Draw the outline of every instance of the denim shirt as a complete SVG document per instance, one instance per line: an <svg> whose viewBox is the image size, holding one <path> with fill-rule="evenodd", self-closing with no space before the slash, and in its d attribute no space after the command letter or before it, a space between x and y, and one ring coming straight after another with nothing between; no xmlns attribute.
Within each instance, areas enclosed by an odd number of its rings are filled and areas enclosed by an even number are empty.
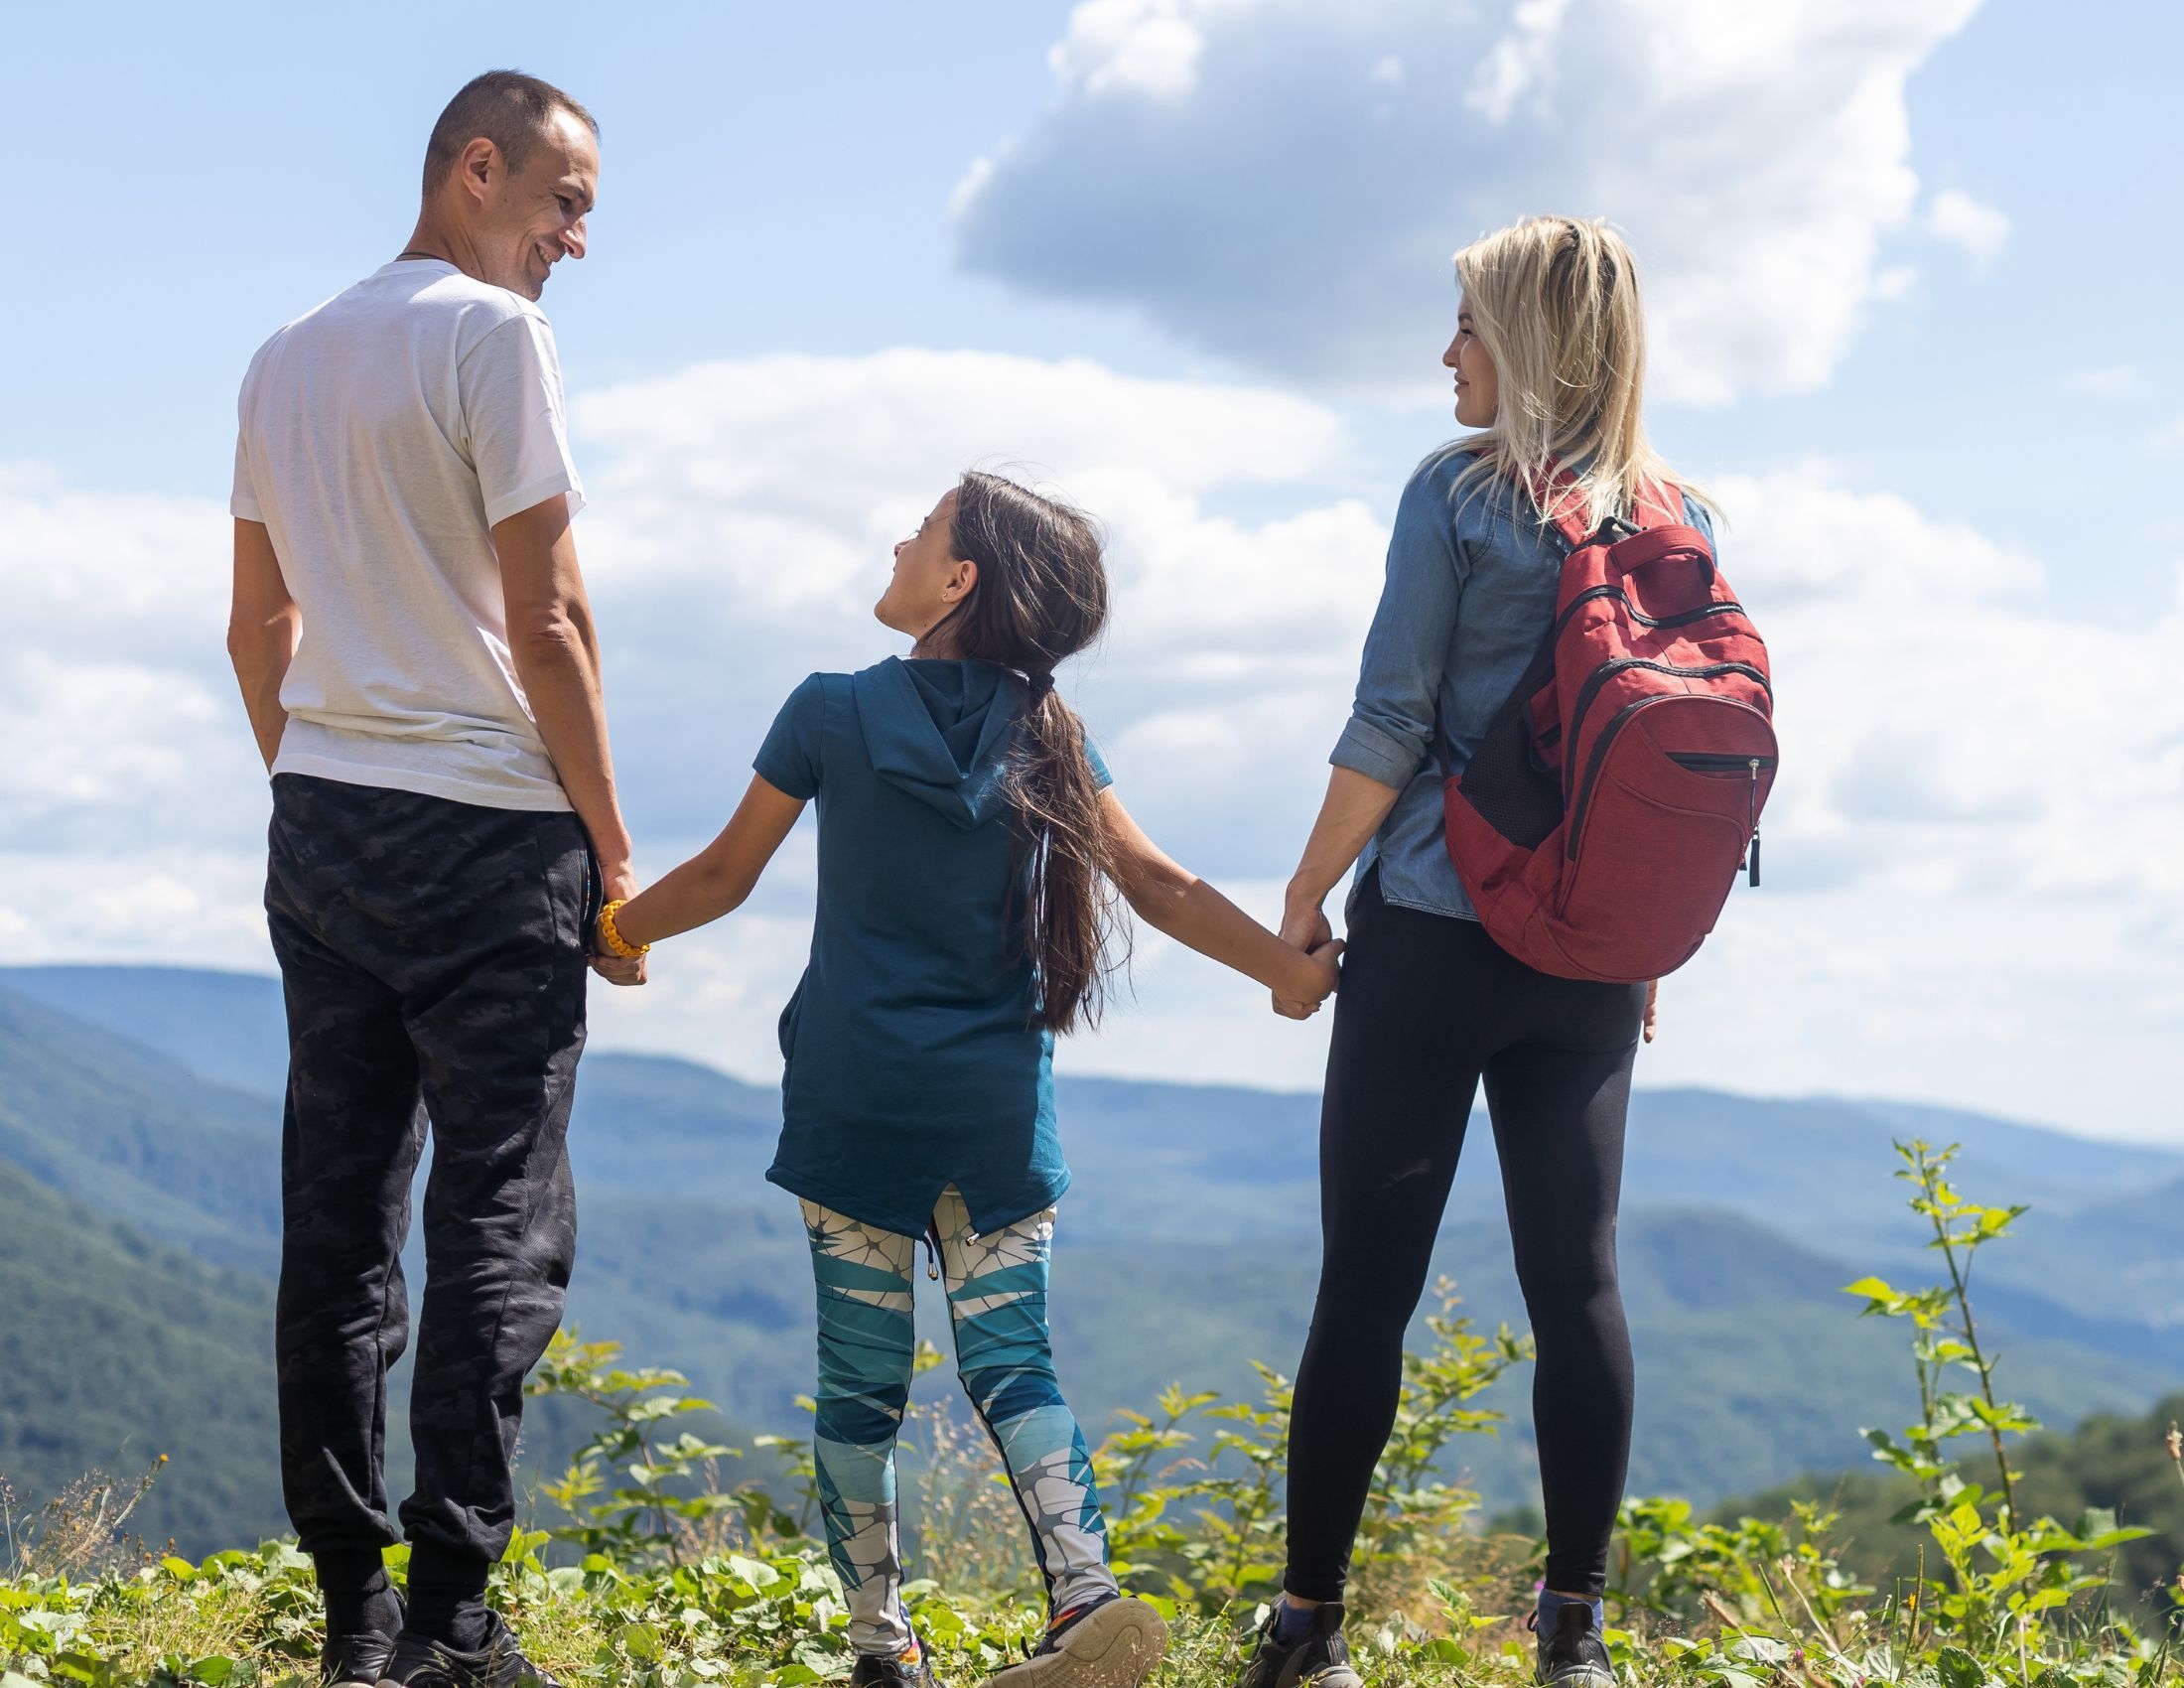
<svg viewBox="0 0 2184 1688"><path fill-rule="evenodd" d="M1530 503L1504 479L1475 482L1453 496L1453 485L1475 454L1450 452L1427 459L1404 489L1391 535L1383 593L1365 643L1352 714L1329 760L1400 791L1396 804L1358 860L1352 891L1377 864L1382 897L1390 904L1456 917L1476 917L1446 851L1435 715L1448 733L1449 772L1459 772L1536 655L1552 625L1565 549L1558 532L1535 521ZM1706 512L1686 496L1686 520L1712 538Z"/></svg>

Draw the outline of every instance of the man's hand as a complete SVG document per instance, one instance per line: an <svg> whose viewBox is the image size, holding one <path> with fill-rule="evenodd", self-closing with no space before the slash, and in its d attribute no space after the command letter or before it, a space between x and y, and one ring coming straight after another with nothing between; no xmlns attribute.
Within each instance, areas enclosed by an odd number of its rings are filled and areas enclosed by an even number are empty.
<svg viewBox="0 0 2184 1688"><path fill-rule="evenodd" d="M1643 1018L1643 1041L1648 1044L1655 1042L1657 1026L1657 1006L1659 990L1659 979L1648 983Z"/></svg>
<svg viewBox="0 0 2184 1688"><path fill-rule="evenodd" d="M620 957L607 950L597 920L587 935L593 969L605 980L618 986L640 986L646 983L646 956ZM604 903L627 902L641 889L632 865L626 859L613 862L602 861L600 868Z"/></svg>
<svg viewBox="0 0 2184 1688"><path fill-rule="evenodd" d="M619 986L640 986L646 983L646 956L624 958L607 954L593 954L590 963L594 971L610 983Z"/></svg>

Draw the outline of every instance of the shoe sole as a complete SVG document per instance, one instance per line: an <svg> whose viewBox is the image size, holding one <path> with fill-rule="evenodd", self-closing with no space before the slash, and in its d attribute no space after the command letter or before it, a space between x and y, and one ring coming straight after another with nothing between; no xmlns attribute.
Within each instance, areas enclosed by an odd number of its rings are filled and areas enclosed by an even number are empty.
<svg viewBox="0 0 2184 1688"><path fill-rule="evenodd" d="M1025 1661L988 1678L981 1688L1135 1688L1163 1660L1168 1638L1167 1626L1157 1612L1142 1600L1127 1598L1111 1602L1088 1615L1065 1636L1058 1651Z"/></svg>
<svg viewBox="0 0 2184 1688"><path fill-rule="evenodd" d="M1591 1666L1580 1666L1553 1679L1553 1688L1618 1688L1617 1680L1610 1670ZM1550 1680L1537 1674L1534 1679L1536 1684L1545 1684Z"/></svg>

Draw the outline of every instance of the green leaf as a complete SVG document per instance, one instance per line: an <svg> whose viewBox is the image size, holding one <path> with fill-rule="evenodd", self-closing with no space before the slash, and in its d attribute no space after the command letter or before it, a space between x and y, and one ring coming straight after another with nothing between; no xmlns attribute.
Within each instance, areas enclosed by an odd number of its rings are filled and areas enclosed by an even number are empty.
<svg viewBox="0 0 2184 1688"><path fill-rule="evenodd" d="M771 1565L740 1554L732 1553L727 1556L727 1566L732 1575L751 1585L755 1591L774 1587L782 1581L782 1574Z"/></svg>
<svg viewBox="0 0 2184 1688"><path fill-rule="evenodd" d="M1986 1674L1977 1659L1961 1647L1948 1646L1941 1649L1936 1659L1937 1672L1945 1688L1982 1688Z"/></svg>

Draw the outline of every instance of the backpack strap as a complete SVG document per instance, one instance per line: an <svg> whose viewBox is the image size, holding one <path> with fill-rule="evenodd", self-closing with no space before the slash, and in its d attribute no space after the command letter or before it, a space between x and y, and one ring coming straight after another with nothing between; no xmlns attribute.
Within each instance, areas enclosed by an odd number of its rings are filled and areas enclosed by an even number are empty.
<svg viewBox="0 0 2184 1688"><path fill-rule="evenodd" d="M1685 524L1683 491L1666 481L1645 483L1639 488L1632 521L1612 518L1599 529L1587 529L1582 505L1570 495L1577 491L1577 480L1557 458L1550 458L1543 473L1532 478L1527 490L1538 509L1556 511L1551 522L1570 552L1597 541L1607 542L1658 527Z"/></svg>
<svg viewBox="0 0 2184 1688"><path fill-rule="evenodd" d="M1530 478L1526 490L1538 510L1555 512L1550 519L1570 553L1582 548L1592 536L1584 524L1582 509L1570 495L1576 489L1576 480L1557 458L1550 457L1543 471Z"/></svg>

